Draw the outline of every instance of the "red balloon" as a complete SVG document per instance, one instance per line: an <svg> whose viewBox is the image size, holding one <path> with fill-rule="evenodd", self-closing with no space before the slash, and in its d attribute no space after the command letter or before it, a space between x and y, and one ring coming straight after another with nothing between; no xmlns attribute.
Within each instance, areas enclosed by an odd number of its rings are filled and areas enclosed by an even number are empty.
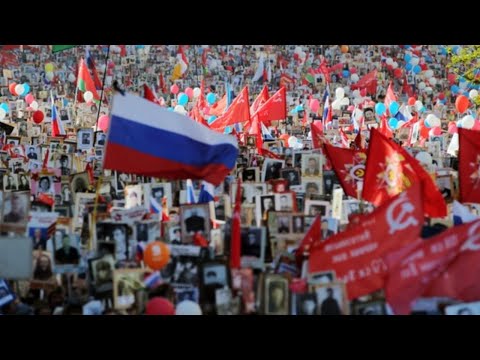
<svg viewBox="0 0 480 360"><path fill-rule="evenodd" d="M360 93L362 97L365 97L367 95L367 91L366 88L364 88L360 90Z"/></svg>
<svg viewBox="0 0 480 360"><path fill-rule="evenodd" d="M40 124L43 121L44 117L44 113L42 111L38 110L33 113L33 120L36 124Z"/></svg>
<svg viewBox="0 0 480 360"><path fill-rule="evenodd" d="M179 87L175 84L171 86L170 89L171 93L175 94L176 95L179 91Z"/></svg>
<svg viewBox="0 0 480 360"><path fill-rule="evenodd" d="M12 95L17 96L19 95L15 92L15 88L17 84L17 83L14 82L10 84L9 87L9 91L10 91Z"/></svg>
<svg viewBox="0 0 480 360"><path fill-rule="evenodd" d="M452 134L457 133L458 133L458 129L456 123L454 121L450 121L452 122L449 122L448 127L448 133Z"/></svg>
<svg viewBox="0 0 480 360"><path fill-rule="evenodd" d="M459 113L464 113L468 108L470 104L468 98L466 97L467 96L462 95L458 96L455 102L455 104L456 108Z"/></svg>
<svg viewBox="0 0 480 360"><path fill-rule="evenodd" d="M398 68L394 70L394 76L397 78L401 78L402 74L402 70L399 68Z"/></svg>
<svg viewBox="0 0 480 360"><path fill-rule="evenodd" d="M357 73L357 69L355 67L351 67L350 69L350 73L353 74Z"/></svg>
<svg viewBox="0 0 480 360"><path fill-rule="evenodd" d="M456 75L452 73L449 73L447 77L448 80L450 85L453 85L456 81Z"/></svg>
<svg viewBox="0 0 480 360"><path fill-rule="evenodd" d="M422 70L423 71L424 71L428 70L428 66L425 62L424 64L420 64L420 66Z"/></svg>
<svg viewBox="0 0 480 360"><path fill-rule="evenodd" d="M439 93L438 97L440 100L444 100L445 99L445 95L442 91L442 93Z"/></svg>
<svg viewBox="0 0 480 360"><path fill-rule="evenodd" d="M107 132L109 125L109 118L107 115L103 115L99 118L98 123L98 128L104 132Z"/></svg>
<svg viewBox="0 0 480 360"><path fill-rule="evenodd" d="M410 97L408 100L408 105L410 106L414 106L416 101L417 100L413 97Z"/></svg>
<svg viewBox="0 0 480 360"><path fill-rule="evenodd" d="M431 129L431 133L435 136L440 136L442 134L442 130L441 127L435 127Z"/></svg>
<svg viewBox="0 0 480 360"><path fill-rule="evenodd" d="M471 130L480 130L480 120L475 120L474 125Z"/></svg>

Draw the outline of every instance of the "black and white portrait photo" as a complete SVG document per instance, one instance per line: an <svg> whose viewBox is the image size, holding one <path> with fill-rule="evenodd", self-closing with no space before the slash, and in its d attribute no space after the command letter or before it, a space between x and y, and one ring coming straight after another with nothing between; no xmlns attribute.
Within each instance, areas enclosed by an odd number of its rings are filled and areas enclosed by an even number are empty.
<svg viewBox="0 0 480 360"><path fill-rule="evenodd" d="M314 216L320 215L322 217L330 217L331 211L331 206L330 202L326 201L316 200L306 200L305 205L305 215Z"/></svg>
<svg viewBox="0 0 480 360"><path fill-rule="evenodd" d="M22 228L27 226L28 220L29 211L30 203L30 192L7 192L3 194L4 199L3 204L3 221L6 227L7 223L15 228Z"/></svg>
<svg viewBox="0 0 480 360"><path fill-rule="evenodd" d="M51 176L41 176L38 181L37 194L43 193L46 194L53 194L54 192L54 188L53 177Z"/></svg>
<svg viewBox="0 0 480 360"><path fill-rule="evenodd" d="M315 292L317 296L317 302L319 309L318 315L348 315L347 299L345 297L345 285L342 283L327 283L329 284L315 285Z"/></svg>
<svg viewBox="0 0 480 360"><path fill-rule="evenodd" d="M242 171L242 178L243 182L257 182L260 180L259 177L259 168L248 168Z"/></svg>
<svg viewBox="0 0 480 360"><path fill-rule="evenodd" d="M188 286L175 286L174 289L176 297L176 304L180 303L180 302L188 300L197 303L199 302L199 291L198 287Z"/></svg>
<svg viewBox="0 0 480 360"><path fill-rule="evenodd" d="M323 192L323 182L319 180L319 181L314 180L310 179L303 179L302 182L303 189L305 193L305 197L306 199L310 199L315 195L321 195Z"/></svg>
<svg viewBox="0 0 480 360"><path fill-rule="evenodd" d="M289 315L289 299L288 280L280 275L267 275L265 278L265 315Z"/></svg>
<svg viewBox="0 0 480 360"><path fill-rule="evenodd" d="M87 129L86 128L78 130L77 135L77 149L80 150L90 150L93 146L94 138L94 134L93 129Z"/></svg>
<svg viewBox="0 0 480 360"><path fill-rule="evenodd" d="M14 191L18 190L18 176L17 174L9 173L11 174L4 175L3 178L3 190L6 191Z"/></svg>
<svg viewBox="0 0 480 360"><path fill-rule="evenodd" d="M96 230L97 241L113 242L115 245L115 261L123 261L129 259L129 257L131 250L129 247L128 228L127 224L111 223L97 223Z"/></svg>
<svg viewBox="0 0 480 360"><path fill-rule="evenodd" d="M129 185L125 187L125 208L128 209L134 208L142 206L143 202L143 189L142 185Z"/></svg>
<svg viewBox="0 0 480 360"><path fill-rule="evenodd" d="M102 131L97 131L95 134L96 141L95 143L95 147L103 147L105 146L106 138L106 134Z"/></svg>
<svg viewBox="0 0 480 360"><path fill-rule="evenodd" d="M277 215L277 232L280 234L286 234L291 233L290 222L291 216L288 214L284 214L286 215Z"/></svg>
<svg viewBox="0 0 480 360"><path fill-rule="evenodd" d="M163 270L162 268L162 278L166 280L166 279L170 279L169 282L173 284L186 284L194 286L197 286L199 282L198 273L198 257L190 256L176 256L171 258L171 260Z"/></svg>
<svg viewBox="0 0 480 360"><path fill-rule="evenodd" d="M165 196L167 202L166 204L168 208L172 208L172 184L166 182L164 183L154 183L150 185L150 202L154 201L156 207L161 208L162 204L162 200Z"/></svg>
<svg viewBox="0 0 480 360"><path fill-rule="evenodd" d="M65 108L66 109L60 109L60 113L59 111L60 116L60 120L64 122L68 122L70 121L69 110Z"/></svg>
<svg viewBox="0 0 480 360"><path fill-rule="evenodd" d="M281 194L275 194L275 210L278 211L292 211L293 209L293 194L291 193L285 193Z"/></svg>
<svg viewBox="0 0 480 360"><path fill-rule="evenodd" d="M306 293L304 294L296 294L297 306L297 315L316 315L317 303L316 299L316 295L313 293Z"/></svg>
<svg viewBox="0 0 480 360"><path fill-rule="evenodd" d="M292 232L295 234L300 234L304 233L304 216L302 215L296 215L292 216Z"/></svg>
<svg viewBox="0 0 480 360"><path fill-rule="evenodd" d="M27 149L27 153L26 155L28 159L33 160L38 160L40 159L40 155L39 150L37 147L38 146L28 146Z"/></svg>
<svg viewBox="0 0 480 360"><path fill-rule="evenodd" d="M182 233L182 243L188 244L192 244L194 235L197 233L204 237L208 241L210 229L210 225L209 204L196 204L194 205L182 205L180 208L180 217Z"/></svg>
<svg viewBox="0 0 480 360"><path fill-rule="evenodd" d="M79 237L75 234L71 234L67 232L61 231L61 229L57 229L54 235L54 239L53 243L54 247L54 257L56 265L64 265L69 264L78 265L80 260L80 256Z"/></svg>
<svg viewBox="0 0 480 360"><path fill-rule="evenodd" d="M202 269L202 278L204 286L214 286L223 287L229 285L228 273L228 269L226 265L221 263L206 263L208 264L203 264Z"/></svg>
<svg viewBox="0 0 480 360"><path fill-rule="evenodd" d="M281 177L286 180L287 180L289 186L296 186L301 185L301 180L300 173L299 171L292 168L281 169Z"/></svg>
<svg viewBox="0 0 480 360"><path fill-rule="evenodd" d="M317 154L308 154L310 155L302 156L302 177L321 177L322 175L322 166L321 155Z"/></svg>
<svg viewBox="0 0 480 360"><path fill-rule="evenodd" d="M87 192L89 184L89 177L87 172L81 172L83 173L78 173L73 176L71 183L71 188L73 193L82 193Z"/></svg>
<svg viewBox="0 0 480 360"><path fill-rule="evenodd" d="M63 176L67 176L71 175L71 163L72 163L71 159L71 155L65 154L61 154L58 159L57 161L56 168L59 168L61 171L61 175Z"/></svg>
<svg viewBox="0 0 480 360"><path fill-rule="evenodd" d="M371 302L360 303L353 305L353 315L386 315L386 306L384 301L369 301Z"/></svg>
<svg viewBox="0 0 480 360"><path fill-rule="evenodd" d="M283 161L285 160L275 160L267 158L264 162L263 164L262 171L262 182L267 182L267 181L280 178L280 171L283 167L285 162Z"/></svg>

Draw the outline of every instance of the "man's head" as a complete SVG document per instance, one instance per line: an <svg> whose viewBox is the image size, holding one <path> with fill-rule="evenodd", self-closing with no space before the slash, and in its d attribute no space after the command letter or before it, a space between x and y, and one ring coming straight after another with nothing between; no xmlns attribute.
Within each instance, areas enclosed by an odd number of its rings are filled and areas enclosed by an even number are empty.
<svg viewBox="0 0 480 360"><path fill-rule="evenodd" d="M113 235L114 240L117 242L125 241L125 231L123 227L116 227L113 231L112 235Z"/></svg>
<svg viewBox="0 0 480 360"><path fill-rule="evenodd" d="M309 158L308 161L308 169L312 171L317 169L317 160L314 158Z"/></svg>
<svg viewBox="0 0 480 360"><path fill-rule="evenodd" d="M329 287L329 288L326 289L328 298L333 298L333 289Z"/></svg>
<svg viewBox="0 0 480 360"><path fill-rule="evenodd" d="M41 237L42 230L40 228L36 228L34 231L34 237L37 238Z"/></svg>
<svg viewBox="0 0 480 360"><path fill-rule="evenodd" d="M270 290L271 297L273 304L278 307L282 305L285 297L284 288L281 283L276 282L271 284L271 292Z"/></svg>
<svg viewBox="0 0 480 360"><path fill-rule="evenodd" d="M46 255L42 255L38 258L37 263L39 268L43 271L47 271L50 267L50 258Z"/></svg>
<svg viewBox="0 0 480 360"><path fill-rule="evenodd" d="M131 206L134 207L139 205L138 196L136 192L134 191L132 191L129 195L129 201Z"/></svg>
<svg viewBox="0 0 480 360"><path fill-rule="evenodd" d="M42 177L40 180L40 188L45 191L49 189L50 187L50 181L48 177Z"/></svg>
<svg viewBox="0 0 480 360"><path fill-rule="evenodd" d="M313 314L314 310L315 310L316 304L314 300L312 299L305 299L302 305L303 311L306 314Z"/></svg>
<svg viewBox="0 0 480 360"><path fill-rule="evenodd" d="M64 155L61 155L60 160L61 167L67 167L68 165L68 156Z"/></svg>
<svg viewBox="0 0 480 360"><path fill-rule="evenodd" d="M287 197L286 195L282 195L280 198L280 201L281 205L287 205L288 201Z"/></svg>
<svg viewBox="0 0 480 360"><path fill-rule="evenodd" d="M102 260L98 262L97 261L96 268L97 276L97 280L103 280L103 281L107 280L111 278L111 266L109 262Z"/></svg>
<svg viewBox="0 0 480 360"><path fill-rule="evenodd" d="M328 229L328 221L326 220L322 220L321 223L321 227L322 231L324 231Z"/></svg>
<svg viewBox="0 0 480 360"><path fill-rule="evenodd" d="M29 153L35 153L35 148L33 147L29 147Z"/></svg>
<svg viewBox="0 0 480 360"><path fill-rule="evenodd" d="M24 210L22 204L22 200L20 196L14 193L13 192L11 200L12 208L12 212L17 213L23 213Z"/></svg>
<svg viewBox="0 0 480 360"><path fill-rule="evenodd" d="M63 236L62 243L63 247L68 249L69 248L70 248L71 243L70 238L68 234L64 234Z"/></svg>

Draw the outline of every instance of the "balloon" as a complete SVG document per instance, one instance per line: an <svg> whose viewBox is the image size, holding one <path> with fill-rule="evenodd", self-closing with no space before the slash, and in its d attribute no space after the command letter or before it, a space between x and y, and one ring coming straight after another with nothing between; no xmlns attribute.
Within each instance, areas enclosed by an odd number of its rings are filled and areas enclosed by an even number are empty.
<svg viewBox="0 0 480 360"><path fill-rule="evenodd" d="M429 126L426 125L428 124L424 124L428 127L432 127L432 124L434 120L435 116L436 115L430 114L426 116L425 122L428 122Z"/></svg>
<svg viewBox="0 0 480 360"><path fill-rule="evenodd" d="M193 97L193 89L189 87L188 86L185 90L185 94L187 95L189 99L192 99Z"/></svg>
<svg viewBox="0 0 480 360"><path fill-rule="evenodd" d="M37 109L38 111L39 105L37 101L33 101L30 105L31 108L36 111Z"/></svg>
<svg viewBox="0 0 480 360"><path fill-rule="evenodd" d="M93 98L93 96L92 92L88 91L86 91L83 95L85 102L89 103Z"/></svg>
<svg viewBox="0 0 480 360"><path fill-rule="evenodd" d="M320 103L319 105L319 100L315 99L314 99L310 101L310 107L312 111L312 112L316 113L319 109Z"/></svg>
<svg viewBox="0 0 480 360"><path fill-rule="evenodd" d="M396 101L392 101L389 106L389 110L391 115L394 116L398 113L399 109L399 105Z"/></svg>
<svg viewBox="0 0 480 360"><path fill-rule="evenodd" d="M299 112L304 110L302 105L297 105L294 110L296 111L294 112Z"/></svg>
<svg viewBox="0 0 480 360"><path fill-rule="evenodd" d="M480 130L480 122L479 120L475 120L475 122L474 126L470 129L475 130Z"/></svg>
<svg viewBox="0 0 480 360"><path fill-rule="evenodd" d="M400 68L396 68L394 71L394 74L395 78L401 78L402 76L402 70Z"/></svg>
<svg viewBox="0 0 480 360"><path fill-rule="evenodd" d="M348 106L347 111L351 113L352 113L355 108L353 105L349 105L351 106Z"/></svg>
<svg viewBox="0 0 480 360"><path fill-rule="evenodd" d="M15 87L18 85L14 82L9 85L9 90L12 95L17 96L19 95L15 92Z"/></svg>
<svg viewBox="0 0 480 360"><path fill-rule="evenodd" d="M350 67L350 73L352 74L356 74L357 73L357 69L354 67Z"/></svg>
<svg viewBox="0 0 480 360"><path fill-rule="evenodd" d="M393 62L392 64L392 68L396 70L398 67L398 63L397 62Z"/></svg>
<svg viewBox="0 0 480 360"><path fill-rule="evenodd" d="M1 105L0 103L0 109L2 109L7 113L9 112L9 108L7 104L6 103L2 103Z"/></svg>
<svg viewBox="0 0 480 360"><path fill-rule="evenodd" d="M47 63L45 66L45 72L53 72L54 70L54 65L51 63Z"/></svg>
<svg viewBox="0 0 480 360"><path fill-rule="evenodd" d="M477 96L478 98L478 91L474 89L472 89L471 91L470 89L469 96L471 100L472 98L472 100L476 98Z"/></svg>
<svg viewBox="0 0 480 360"><path fill-rule="evenodd" d="M377 115L382 116L386 111L386 106L382 103L377 103L375 106L375 110L377 114Z"/></svg>
<svg viewBox="0 0 480 360"><path fill-rule="evenodd" d="M74 74L72 73L71 72L68 76L68 81L73 83L74 81L75 83L76 78Z"/></svg>
<svg viewBox="0 0 480 360"><path fill-rule="evenodd" d="M23 85L21 84L17 84L15 87L15 93L19 96L23 93L24 89Z"/></svg>
<svg viewBox="0 0 480 360"><path fill-rule="evenodd" d="M440 127L436 126L437 127L433 127L430 131L430 133L434 136L440 136L442 133L442 131Z"/></svg>
<svg viewBox="0 0 480 360"><path fill-rule="evenodd" d="M410 65L411 63L414 67L418 66L419 62L419 58L417 57L412 57L410 61Z"/></svg>
<svg viewBox="0 0 480 360"><path fill-rule="evenodd" d="M429 123L430 123L431 127L439 127L441 126L441 122L440 119L435 116L433 116L433 117Z"/></svg>
<svg viewBox="0 0 480 360"><path fill-rule="evenodd" d="M48 81L52 81L54 77L54 73L52 72L46 72L45 77Z"/></svg>
<svg viewBox="0 0 480 360"><path fill-rule="evenodd" d="M354 84L355 83L359 81L359 77L358 74L354 73L351 76L351 80Z"/></svg>
<svg viewBox="0 0 480 360"><path fill-rule="evenodd" d="M367 95L367 91L366 88L364 88L360 90L360 94L363 98L364 97Z"/></svg>
<svg viewBox="0 0 480 360"><path fill-rule="evenodd" d="M432 93L433 91L434 90L430 87L427 87L424 89L426 93Z"/></svg>
<svg viewBox="0 0 480 360"><path fill-rule="evenodd" d="M444 100L445 99L445 95L442 91L442 93L439 93L438 97L440 100Z"/></svg>
<svg viewBox="0 0 480 360"><path fill-rule="evenodd" d="M207 102L211 105L213 105L215 103L216 99L216 97L214 93L209 93L206 97Z"/></svg>
<svg viewBox="0 0 480 360"><path fill-rule="evenodd" d="M217 116L213 115L211 115L208 119L207 121L209 125L217 119Z"/></svg>
<svg viewBox="0 0 480 360"><path fill-rule="evenodd" d="M29 106L34 100L35 100L33 95L32 94L28 94L25 96L25 100Z"/></svg>
<svg viewBox="0 0 480 360"><path fill-rule="evenodd" d="M349 47L346 45L342 45L341 48L341 52L343 53L347 53L349 51Z"/></svg>
<svg viewBox="0 0 480 360"><path fill-rule="evenodd" d="M294 146L298 143L298 139L294 136L290 136L287 141L288 146L291 147L296 147Z"/></svg>
<svg viewBox="0 0 480 360"><path fill-rule="evenodd" d="M453 85L451 88L451 92L455 94L456 93L459 91L459 87L457 85Z"/></svg>
<svg viewBox="0 0 480 360"><path fill-rule="evenodd" d="M98 128L104 132L106 133L108 129L109 125L109 116L107 115L103 115L99 117L98 124Z"/></svg>
<svg viewBox="0 0 480 360"><path fill-rule="evenodd" d="M348 97L346 97L342 98L339 102L340 106L348 106L350 103L350 101Z"/></svg>
<svg viewBox="0 0 480 360"><path fill-rule="evenodd" d="M189 300L183 300L176 305L175 314L176 315L202 315L203 313L200 307L196 302Z"/></svg>
<svg viewBox="0 0 480 360"><path fill-rule="evenodd" d="M415 65L413 68L413 72L416 74L419 74L421 71L421 67L419 65Z"/></svg>
<svg viewBox="0 0 480 360"><path fill-rule="evenodd" d="M386 61L387 66L388 65L392 65L394 61L393 60L392 58L387 58Z"/></svg>
<svg viewBox="0 0 480 360"><path fill-rule="evenodd" d="M424 73L425 78L429 79L434 75L433 70L429 70L425 71L425 75Z"/></svg>
<svg viewBox="0 0 480 360"><path fill-rule="evenodd" d="M398 120L394 117L393 117L389 119L388 123L390 127L390 128L395 130L397 128L398 124Z"/></svg>
<svg viewBox="0 0 480 360"><path fill-rule="evenodd" d="M338 87L335 92L336 96L336 99L340 100L344 97L345 93L343 88L342 87Z"/></svg>
<svg viewBox="0 0 480 360"><path fill-rule="evenodd" d="M458 112L460 113L464 113L468 108L470 104L469 105L469 101L467 97L463 95L459 95L461 96L458 96L455 102L455 106Z"/></svg>
<svg viewBox="0 0 480 360"><path fill-rule="evenodd" d="M170 259L170 250L166 244L160 241L155 241L150 243L146 246L143 254L145 264L153 270L159 270L166 266Z"/></svg>
<svg viewBox="0 0 480 360"><path fill-rule="evenodd" d="M23 83L25 84L22 84L24 89L23 93L20 95L25 96L30 92L30 87L27 83Z"/></svg>
<svg viewBox="0 0 480 360"><path fill-rule="evenodd" d="M354 90L352 94L354 98L357 98L361 96L360 93L360 91L358 90Z"/></svg>
<svg viewBox="0 0 480 360"><path fill-rule="evenodd" d="M178 104L184 106L188 103L189 98L187 94L185 93L180 93L178 96Z"/></svg>
<svg viewBox="0 0 480 360"><path fill-rule="evenodd" d="M184 106L179 104L175 106L174 111L178 113L183 115L186 114L186 110L185 110Z"/></svg>
<svg viewBox="0 0 480 360"><path fill-rule="evenodd" d="M407 63L405 67L405 68L407 71L411 71L413 69L413 65L409 63Z"/></svg>
<svg viewBox="0 0 480 360"><path fill-rule="evenodd" d="M409 63L410 62L412 58L410 54L405 54L404 59L406 63Z"/></svg>
<svg viewBox="0 0 480 360"><path fill-rule="evenodd" d="M179 91L179 87L175 84L173 84L170 88L170 92L174 94L177 94Z"/></svg>
<svg viewBox="0 0 480 360"><path fill-rule="evenodd" d="M342 72L342 76L345 78L349 77L350 73L348 70L343 70Z"/></svg>
<svg viewBox="0 0 480 360"><path fill-rule="evenodd" d="M422 151L418 153L417 154L415 157L419 162L427 165L431 165L432 163L432 157L428 152Z"/></svg>
<svg viewBox="0 0 480 360"><path fill-rule="evenodd" d="M452 122L449 122L448 127L448 133L452 134L457 133L458 133L458 130L457 125L454 121L450 121Z"/></svg>
<svg viewBox="0 0 480 360"><path fill-rule="evenodd" d="M5 110L2 108L0 108L0 120L3 120L5 118L6 114Z"/></svg>
<svg viewBox="0 0 480 360"><path fill-rule="evenodd" d="M335 110L339 110L341 109L341 105L340 100L336 99L338 100L333 101L332 104L332 109Z"/></svg>
<svg viewBox="0 0 480 360"><path fill-rule="evenodd" d="M33 113L33 121L37 124L41 123L43 121L44 117L44 113L42 111L38 110Z"/></svg>
<svg viewBox="0 0 480 360"><path fill-rule="evenodd" d="M428 80L431 86L435 86L437 83L437 79L433 77Z"/></svg>
<svg viewBox="0 0 480 360"><path fill-rule="evenodd" d="M408 100L408 105L410 106L414 106L416 101L417 100L413 97L410 97Z"/></svg>
<svg viewBox="0 0 480 360"><path fill-rule="evenodd" d="M424 90L426 87L426 86L425 82L420 82L418 86L420 90Z"/></svg>
<svg viewBox="0 0 480 360"><path fill-rule="evenodd" d="M465 82L460 82L459 84L459 88L463 90L465 90L467 88L468 84Z"/></svg>
<svg viewBox="0 0 480 360"><path fill-rule="evenodd" d="M470 115L466 115L461 119L462 123L462 127L467 129L471 129L474 126L475 122L474 118Z"/></svg>
<svg viewBox="0 0 480 360"><path fill-rule="evenodd" d="M193 94L194 98L198 98L196 97L200 96L201 92L201 89L197 87L196 86L193 90Z"/></svg>
<svg viewBox="0 0 480 360"><path fill-rule="evenodd" d="M423 103L421 101L417 100L415 103L415 107L417 111L420 111L423 107Z"/></svg>

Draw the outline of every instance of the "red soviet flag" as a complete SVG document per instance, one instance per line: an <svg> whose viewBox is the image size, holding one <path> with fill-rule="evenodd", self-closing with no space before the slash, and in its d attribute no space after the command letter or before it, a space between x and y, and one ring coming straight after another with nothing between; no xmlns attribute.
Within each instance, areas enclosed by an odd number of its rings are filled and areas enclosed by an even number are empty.
<svg viewBox="0 0 480 360"><path fill-rule="evenodd" d="M271 97L261 106L257 110L252 116L258 116L259 120L264 123L267 122L286 119L287 115L286 96L286 91L285 87L282 87Z"/></svg>
<svg viewBox="0 0 480 360"><path fill-rule="evenodd" d="M412 305L417 298L421 297L431 283L442 274L457 256L466 240L468 240L468 235L472 228L480 224L480 219L475 222L469 223L451 228L427 240L420 239L397 252L387 255L384 260L388 268L388 274L386 278L386 284L385 288L387 301L394 311L395 314L402 315L410 314Z"/></svg>
<svg viewBox="0 0 480 360"><path fill-rule="evenodd" d="M311 130L312 144L314 149L321 149L324 142L323 129L323 125L322 121L314 121L309 125L311 126Z"/></svg>
<svg viewBox="0 0 480 360"><path fill-rule="evenodd" d="M263 138L262 133L261 124L258 119L258 117L254 117L251 122L251 126L249 132L250 135L256 135L256 146L258 154L261 155L263 154Z"/></svg>
<svg viewBox="0 0 480 360"><path fill-rule="evenodd" d="M460 198L460 202L465 202L480 203L480 131L467 130L463 128L458 128L459 140L459 150L458 154L459 162L459 176Z"/></svg>
<svg viewBox="0 0 480 360"><path fill-rule="evenodd" d="M340 148L324 142L324 148L326 156L328 157L335 173L341 184L344 191L347 195L355 198L359 198L358 187L358 183L363 182L365 173L365 167L367 155L365 150L356 150Z"/></svg>
<svg viewBox="0 0 480 360"><path fill-rule="evenodd" d="M313 244L321 240L321 216L317 215L314 221L305 235L295 253L297 264L300 268L304 253L308 253Z"/></svg>
<svg viewBox="0 0 480 360"><path fill-rule="evenodd" d="M396 102L397 100L396 96L393 90L392 82L390 82L387 90L384 102L386 108L389 112L390 113L390 105L392 102ZM390 116L393 117L397 114L390 114Z"/></svg>
<svg viewBox="0 0 480 360"><path fill-rule="evenodd" d="M432 178L425 170L419 162L409 154L406 150L396 143L388 139L375 129L371 129L371 133L366 166L363 191L362 195L364 199L371 202L377 206L408 188L414 183L420 182L423 190L423 204L425 215L432 217L445 217L447 214L447 209L445 201Z"/></svg>
<svg viewBox="0 0 480 360"><path fill-rule="evenodd" d="M154 102L152 103L158 104L156 97L151 89L145 83L143 84L144 92L144 98L149 101Z"/></svg>
<svg viewBox="0 0 480 360"><path fill-rule="evenodd" d="M337 278L346 283L347 291L350 300L369 294L384 287L384 278L387 268L382 258L388 253L399 249L416 240L420 234L423 224L423 211L419 184L416 184L381 206L371 213L362 218L362 223L348 229L329 238L325 241L313 245L310 252L309 265L309 272L335 271Z"/></svg>
<svg viewBox="0 0 480 360"><path fill-rule="evenodd" d="M480 274L480 221L477 221L465 224L469 225L467 229L467 240L463 245L458 255L449 265L446 271L432 282L428 289L424 292L423 296L428 297L449 297L466 302L477 301L480 297L480 284L479 280ZM459 228L459 225L453 229Z"/></svg>
<svg viewBox="0 0 480 360"><path fill-rule="evenodd" d="M250 120L249 98L248 91L248 87L244 87L244 88L239 94L232 102L225 113L210 124L210 128L219 131L223 132L226 126L231 125L237 123L241 123Z"/></svg>
<svg viewBox="0 0 480 360"><path fill-rule="evenodd" d="M265 85L250 107L250 110L252 118L255 113L269 98L268 87Z"/></svg>
<svg viewBox="0 0 480 360"><path fill-rule="evenodd" d="M220 100L213 104L210 108L209 115L212 116L222 116L226 108L227 104L227 95L224 95Z"/></svg>

